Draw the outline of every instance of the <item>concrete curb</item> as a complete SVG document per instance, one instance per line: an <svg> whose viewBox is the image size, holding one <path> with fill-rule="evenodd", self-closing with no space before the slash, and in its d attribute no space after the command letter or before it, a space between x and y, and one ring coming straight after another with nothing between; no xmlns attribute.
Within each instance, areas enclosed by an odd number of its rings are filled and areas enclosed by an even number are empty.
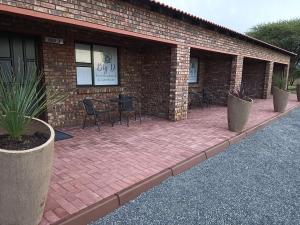
<svg viewBox="0 0 300 225"><path fill-rule="evenodd" d="M214 146L207 149L203 152L198 153L190 158L184 160L169 168L158 173L135 184L113 195L98 202L93 205L86 208L72 215L51 225L86 225L91 222L96 220L112 212L116 209L130 201L134 199L142 193L149 190L153 187L158 185L169 177L171 176L175 176L185 171L211 157L223 151L233 144L237 143L246 137L254 133L263 128L275 120L277 120L296 108L300 107L299 104L287 110L283 113L277 115L265 121L260 124L242 131L241 133Z"/></svg>
<svg viewBox="0 0 300 225"><path fill-rule="evenodd" d="M117 195L112 195L98 202L93 205L86 208L76 213L71 215L64 219L52 224L53 225L86 225L91 222L96 220L101 217L103 217L116 209L120 207L119 200Z"/></svg>
<svg viewBox="0 0 300 225"><path fill-rule="evenodd" d="M232 138L228 139L229 143L229 145L231 145L239 142L247 136L245 132L243 132L241 133L236 136Z"/></svg>
<svg viewBox="0 0 300 225"><path fill-rule="evenodd" d="M124 190L123 190L116 194L118 197L120 206L121 206L130 201L134 199L142 193L147 191L153 187L158 185L163 181L167 179L168 177L172 176L172 172L171 169L167 169L163 171L162 171L155 175L140 182Z"/></svg>
<svg viewBox="0 0 300 225"><path fill-rule="evenodd" d="M229 143L231 143L227 140L210 148L205 151L206 157L208 158L212 157L217 154L223 151L227 148L229 147Z"/></svg>
<svg viewBox="0 0 300 225"><path fill-rule="evenodd" d="M172 167L171 166L172 175L175 176L187 170L203 161L207 159L205 152L202 152L190 158L179 163Z"/></svg>

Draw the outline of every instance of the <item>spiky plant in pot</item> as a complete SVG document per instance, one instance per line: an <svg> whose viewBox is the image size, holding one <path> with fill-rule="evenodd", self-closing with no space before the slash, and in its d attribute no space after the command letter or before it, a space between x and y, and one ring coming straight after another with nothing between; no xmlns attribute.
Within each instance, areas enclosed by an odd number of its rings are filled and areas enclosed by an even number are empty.
<svg viewBox="0 0 300 225"><path fill-rule="evenodd" d="M227 107L227 113L228 127L230 131L237 132L241 132L244 128L248 120L251 109L253 102L253 101L247 94L247 86L244 82L240 85L241 86L229 91Z"/></svg>
<svg viewBox="0 0 300 225"><path fill-rule="evenodd" d="M68 95L60 93L57 89L42 84L43 74L38 72L33 68L27 71L25 75L17 72L12 69L6 69L0 68L0 172L0 224L9 224L38 225L42 217L48 190L50 179L53 158L54 144L54 130L50 125L36 118L49 107L65 99Z"/></svg>
<svg viewBox="0 0 300 225"><path fill-rule="evenodd" d="M273 80L274 86L282 90L286 90L287 89L286 86L286 81L285 83L284 79L282 75L274 75Z"/></svg>
<svg viewBox="0 0 300 225"><path fill-rule="evenodd" d="M252 101L252 100L249 96L247 92L248 92L248 87L246 83L241 83L241 85L240 86L233 89L229 91L229 94L246 101Z"/></svg>
<svg viewBox="0 0 300 225"><path fill-rule="evenodd" d="M22 146L22 142L28 142L28 136L24 135L25 131L32 119L40 115L48 108L65 99L67 95L60 92L52 86L47 86L43 85L43 72L38 72L33 68L28 69L28 71L25 75L16 72L11 68L6 69L0 68L0 96L1 100L0 105L0 126L5 132L6 147L4 141L0 142L0 148L10 147L19 147L16 145L19 145L21 149L25 149Z"/></svg>
<svg viewBox="0 0 300 225"><path fill-rule="evenodd" d="M274 85L272 90L273 94L273 99L274 111L277 112L284 112L287 105L289 96L289 92L286 90L287 88L286 82L284 78L281 74L274 74L273 77Z"/></svg>

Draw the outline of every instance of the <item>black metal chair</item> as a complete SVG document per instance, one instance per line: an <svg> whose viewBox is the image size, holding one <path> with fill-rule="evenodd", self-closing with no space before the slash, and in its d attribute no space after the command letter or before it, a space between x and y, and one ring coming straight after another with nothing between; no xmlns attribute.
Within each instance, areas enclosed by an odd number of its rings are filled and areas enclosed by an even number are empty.
<svg viewBox="0 0 300 225"><path fill-rule="evenodd" d="M189 93L189 108L193 108L191 107L196 105L197 106L203 107L203 94L199 92L192 91L190 92Z"/></svg>
<svg viewBox="0 0 300 225"><path fill-rule="evenodd" d="M122 115L124 115L125 113L127 124L128 127L129 125L129 119L132 114L134 114L135 120L137 119L137 114L139 115L140 125L141 123L141 105L137 98L133 96L127 96L120 94L119 97L119 104L120 120L121 124L122 122Z"/></svg>
<svg viewBox="0 0 300 225"><path fill-rule="evenodd" d="M215 96L210 92L208 88L203 88L203 93L202 91L203 99L203 104L204 104L209 107L210 106L214 104L215 102Z"/></svg>
<svg viewBox="0 0 300 225"><path fill-rule="evenodd" d="M86 98L83 100L83 104L86 112L82 128L84 129L86 124L86 120L88 116L93 116L94 118L95 125L97 125L99 132L100 130L100 126L99 121L100 117L104 116L102 117L108 116L110 122L114 127L114 123L111 117L111 115L110 113L114 110L110 108L108 102L100 100ZM96 110L95 104L96 105L100 105L102 106L100 110Z"/></svg>

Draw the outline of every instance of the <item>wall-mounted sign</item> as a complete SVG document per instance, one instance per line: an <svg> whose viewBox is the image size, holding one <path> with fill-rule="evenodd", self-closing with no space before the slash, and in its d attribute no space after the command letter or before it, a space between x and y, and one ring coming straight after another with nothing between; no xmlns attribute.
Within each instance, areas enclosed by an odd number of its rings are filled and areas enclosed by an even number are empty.
<svg viewBox="0 0 300 225"><path fill-rule="evenodd" d="M64 44L64 40L61 38L47 37L45 37L45 42L48 43L56 44L63 45Z"/></svg>
<svg viewBox="0 0 300 225"><path fill-rule="evenodd" d="M96 45L93 46L94 54L94 79L95 85L118 85L118 65L117 48L104 46Z"/></svg>
<svg viewBox="0 0 300 225"><path fill-rule="evenodd" d="M197 83L198 79L198 58L191 58L190 61L189 75L188 82L191 83Z"/></svg>

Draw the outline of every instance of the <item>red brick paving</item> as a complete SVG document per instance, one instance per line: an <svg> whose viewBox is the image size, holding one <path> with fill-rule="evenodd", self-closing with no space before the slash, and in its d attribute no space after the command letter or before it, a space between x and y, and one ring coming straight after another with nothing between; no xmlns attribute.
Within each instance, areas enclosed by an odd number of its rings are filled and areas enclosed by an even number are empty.
<svg viewBox="0 0 300 225"><path fill-rule="evenodd" d="M203 109L194 109L189 112L187 121L171 122L163 119L146 117L141 125L136 122L131 122L130 127L123 125L116 125L115 127L105 126L101 127L101 133L97 132L95 127L83 130L79 128L69 128L65 130L75 137L68 140L56 142L55 147L55 156L53 172L50 188L43 219L40 225L48 225L77 212L146 178L153 175L213 146L238 135L227 130L226 107L214 107ZM255 101L247 128L253 127L277 115L273 110L272 99ZM296 96L292 94L287 108L297 105Z"/></svg>

